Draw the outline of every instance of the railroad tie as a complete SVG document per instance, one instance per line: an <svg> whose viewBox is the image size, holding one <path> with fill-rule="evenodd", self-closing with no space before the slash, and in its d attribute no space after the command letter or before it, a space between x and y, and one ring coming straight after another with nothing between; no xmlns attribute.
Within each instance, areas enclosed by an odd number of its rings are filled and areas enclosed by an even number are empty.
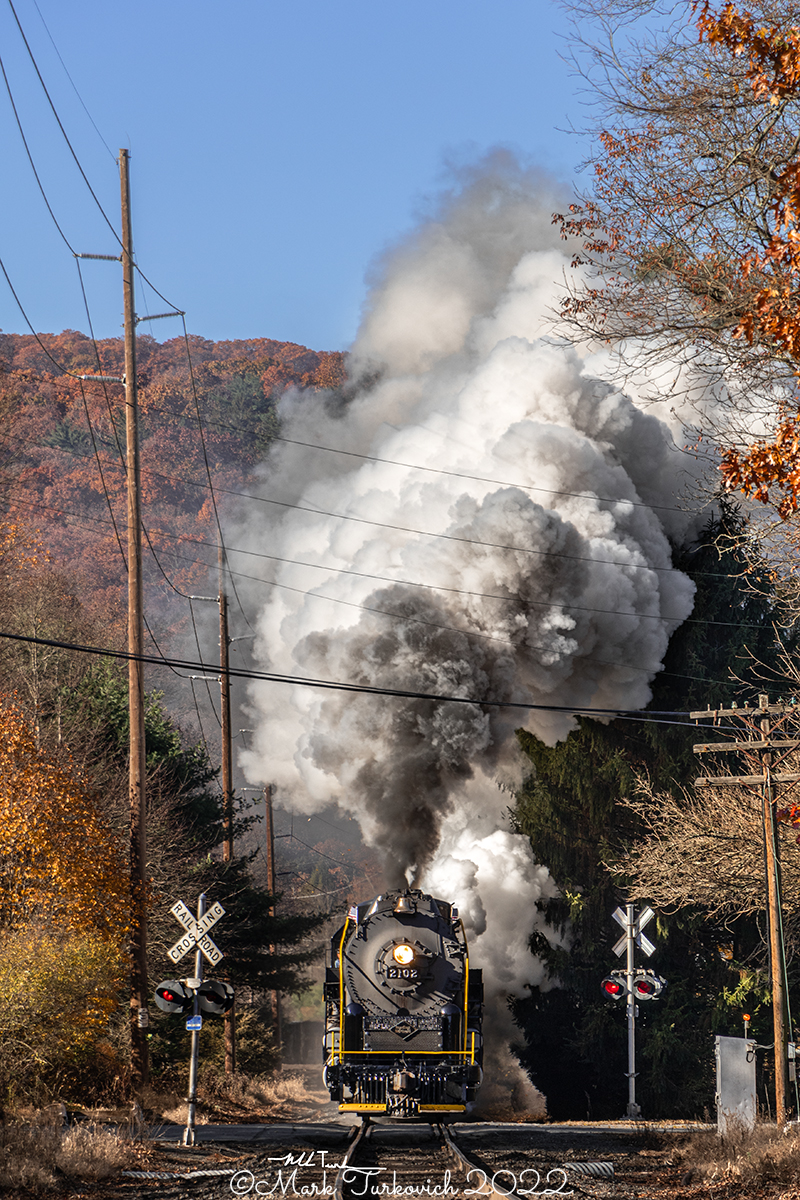
<svg viewBox="0 0 800 1200"><path fill-rule="evenodd" d="M562 1164L562 1169L570 1171L581 1175L599 1178L614 1178L614 1164L611 1162L589 1162L585 1163L577 1162L570 1162Z"/></svg>

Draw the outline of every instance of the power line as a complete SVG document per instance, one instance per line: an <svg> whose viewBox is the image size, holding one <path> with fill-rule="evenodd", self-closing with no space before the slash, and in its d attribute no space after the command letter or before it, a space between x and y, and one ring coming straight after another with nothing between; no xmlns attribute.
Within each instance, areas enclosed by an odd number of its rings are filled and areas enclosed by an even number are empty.
<svg viewBox="0 0 800 1200"><path fill-rule="evenodd" d="M394 613L369 606L346 601L333 597L329 597L314 591L306 591L284 584L254 576L228 568L228 573L239 578L290 591L313 598L317 598L328 602L344 604L408 623L427 625L456 633L463 636L484 638L490 636L456 626L447 625L425 621L424 619L411 617L407 614ZM651 668L641 667L628 663L603 660L590 655L581 655L580 660L584 662L590 662L609 667L618 668L639 673L662 676L707 684L715 683L726 687L730 681L701 677L690 676L684 673L669 671L655 671ZM172 550L164 552L169 556L191 564L204 566L211 570L213 565L208 563L204 560L194 559ZM196 626L194 626L195 641L198 649L198 655L202 660L202 653ZM761 628L756 625L746 625L738 623L721 623L717 624L730 624L746 628ZM490 640L499 641L512 646L517 645L506 639L491 637ZM219 720L210 692L209 696L218 724ZM711 622L693 619L695 624L711 624ZM417 584L413 586L436 588L436 585ZM595 612L604 610L585 609L581 611ZM211 547L213 543L199 543ZM505 599L500 597L490 597L486 598ZM448 592L453 589L440 589ZM628 613L623 615L630 616L635 614ZM19 504L12 500L10 504Z"/></svg>
<svg viewBox="0 0 800 1200"><path fill-rule="evenodd" d="M547 488L463 472L455 471L380 457L285 437L275 434L272 440L283 443L324 451L375 463L402 467L406 469L491 484L498 486L518 488L525 491L572 498L587 499L592 498L601 503L639 507L654 511L680 512L685 513L685 509L673 506L650 504L621 497L615 499L601 496L588 496L586 492L574 492L551 488ZM431 433L429 429L419 426L425 433Z"/></svg>
<svg viewBox="0 0 800 1200"><path fill-rule="evenodd" d="M122 240L96 194L70 140L45 83L12 1L8 0L8 3L38 79L60 131L81 176L102 217L118 244L122 247ZM177 316L181 311L156 288L135 262L133 268L155 293L174 310ZM109 150L116 163L116 156Z"/></svg>
<svg viewBox="0 0 800 1200"><path fill-rule="evenodd" d="M573 555L551 550L541 550L529 547L511 546L500 543L495 543L448 534L431 532L355 516L348 514L319 509L306 505L293 503L213 485L197 397L195 390L194 397L195 410L202 443L204 461L208 482L202 483L183 476L177 476L158 471L148 465L143 468L143 472L166 480L172 484L180 483L186 486L202 490L207 490L211 493L215 522L222 538L215 492L257 502L334 518L412 534L422 537L438 538L486 548L493 548L515 552L589 563L593 564L618 566L630 570L643 570L661 573L685 573L679 568L671 565L666 567L647 564L601 559L583 555ZM536 488L532 486L495 480L480 476L474 476L411 464L397 463L410 469L435 472L441 474L480 481L494 483L500 486L515 487L530 491L545 491L549 494L554 494L581 498L586 493L575 493ZM647 505L642 502L619 500L597 497L601 502L613 504L621 503L661 509L667 511L684 512L682 509ZM353 454L334 448L277 437L275 440L340 453ZM699 571L694 573L699 577L720 578L736 578L729 573L721 572ZM34 332L40 345L50 359L62 373L73 378L79 378L60 365L52 356ZM370 456L352 454L356 457L371 461L393 463L394 460L381 459ZM13 287L12 291L32 333L34 328L24 312ZM182 415L173 410L153 407L150 411ZM238 428L226 425L206 419L208 424L214 424L219 427ZM187 344L188 354L188 336L184 320L184 338ZM330 571L358 574L331 567ZM266 555L263 557L274 557L278 561L293 561ZM32 439L27 439L30 445L38 444ZM248 553L234 550L233 552ZM182 315L176 311L176 315Z"/></svg>
<svg viewBox="0 0 800 1200"><path fill-rule="evenodd" d="M84 170L62 123L38 66L13 4L12 0L7 0L40 84L66 144L79 171L90 193L102 216L118 243L122 246L121 240L97 196Z"/></svg>
<svg viewBox="0 0 800 1200"><path fill-rule="evenodd" d="M57 230L70 252L74 254L75 252L56 217L45 191L33 159L29 145L23 129L21 121L3 61L0 56L0 67L17 126L35 179L50 216Z"/></svg>
<svg viewBox="0 0 800 1200"><path fill-rule="evenodd" d="M476 707L564 713L577 716L602 717L661 723L680 724L695 733L697 727L688 720L663 722L658 718L689 716L681 710L645 711L620 708L594 708L577 705L538 704L531 702L495 700L490 698L470 697L408 689L392 688L229 667L224 673L233 678L241 678L363 695L384 696L401 699L414 699L433 702L465 704ZM171 658L167 660L154 656L45 638L0 631L0 638L37 645L44 645L76 652L125 660L132 660L159 666L166 665L218 675L222 673L221 666Z"/></svg>
<svg viewBox="0 0 800 1200"><path fill-rule="evenodd" d="M566 554L562 552L496 543L444 533L426 531L400 525L318 508L256 495L218 486L216 492L284 508L333 518L339 520L369 525L373 527L411 534L415 536L446 540L478 547L588 563L595 565L610 565L628 569L650 571L660 573L682 573L679 568L603 559L580 555ZM175 478L147 467L149 473L176 482ZM192 487L205 488L205 485L184 479L180 481ZM245 551L234 550L238 553L250 553Z"/></svg>
<svg viewBox="0 0 800 1200"><path fill-rule="evenodd" d="M223 564L227 563L227 555L216 499L199 405L185 315L181 314L186 352L189 366L191 385L198 428L200 436L207 478L218 535ZM234 592L238 605L248 627L253 630L252 626L245 611L233 580L231 579Z"/></svg>
<svg viewBox="0 0 800 1200"><path fill-rule="evenodd" d="M238 571L231 570L229 574L252 581L335 603L349 604L355 607L402 621L406 623L428 625L471 637L489 637L476 632L450 625L442 625L404 614L395 613L326 596L315 591L305 591ZM601 660L591 655L580 655L580 661L596 663L603 666L616 667L650 675L655 674L707 684L714 683L727 686L731 680L718 680L707 677L696 677L676 672L664 671L655 672L652 668L639 667L626 663ZM192 559L168 549L165 554L192 564L212 567L204 560ZM517 644L507 639L493 637L489 640L499 641L511 646ZM419 584L414 586L436 588L436 585L427 585ZM603 610L584 609L583 611L595 612ZM448 592L453 589L440 589ZM500 597L486 597L500 599Z"/></svg>
<svg viewBox="0 0 800 1200"><path fill-rule="evenodd" d="M402 467L411 470L490 484L503 487L511 487L530 492L581 499L594 498L600 503L638 507L653 511L678 512L684 514L688 511L678 506L651 504L622 497L612 498L600 496L590 496L585 492L575 492L543 487L464 472L456 471L376 456L274 434L271 438L271 442L293 445L357 459L363 461ZM206 417L206 423L236 433L251 434L252 430L246 427ZM150 406L149 411L180 417L184 415L178 410L163 406ZM416 426L428 434L435 432L423 426Z"/></svg>
<svg viewBox="0 0 800 1200"><path fill-rule="evenodd" d="M465 592L466 595L535 607L556 608L606 615L699 625L700 626L763 629L763 623L739 621L722 621L691 617L682 618L668 615L640 613L635 611L607 610L579 606L567 601L537 601L531 600L517 601L512 597L504 597L491 594ZM367 607L338 597L328 596L314 590L297 588L281 582L254 577L228 568L228 573L237 577L252 579L270 586L350 607L364 608ZM226 551L227 555L236 554L292 564L344 574L361 575L344 569L323 567L309 563L301 563L234 546ZM108 524L105 520L27 500L20 501L13 498L8 502L17 506L39 509L101 525ZM218 549L215 543L160 529L150 529L151 533L186 544ZM450 589L444 586L387 578L387 582L405 586L459 593L457 589ZM210 571L214 566L201 560L186 558L185 561L205 565ZM173 557L184 558L175 551L167 550L167 554ZM463 634L469 632L455 627L445 626ZM363 577L379 580L385 577L367 575ZM734 576L721 576L725 578L737 578Z"/></svg>
<svg viewBox="0 0 800 1200"><path fill-rule="evenodd" d="M4 65L0 59L0 66L16 122L28 159L32 171L49 214L60 236L74 257L78 268L80 286L97 363L102 375L102 365L95 335L82 275L79 258L57 219L44 188L27 141ZM122 248L122 242L93 189L68 136L45 83L12 1L9 0L9 5L35 71L59 128L82 177L90 193L108 226ZM81 391L86 419L102 487L121 557L126 571L128 567L116 522L88 409L84 387L81 380ZM74 373L65 369L49 352L33 327L12 284L4 263L0 259L0 265L13 296L25 320L39 345L44 351L50 361L64 374L75 377ZM54 42L37 4L37 11L69 80L95 129L99 136L103 139L82 100ZM104 379L102 380L110 421L123 470L127 473L127 463L120 444ZM145 527L144 532L152 555L166 582L177 593L183 595L174 585L163 569L148 532ZM165 664L169 665L146 619L144 623L153 644ZM208 468L208 460L198 406L196 406L204 457ZM192 622L195 633L198 654L202 659L202 653L196 627L193 609L189 600ZM209 468L208 475L218 527L219 522L213 490L213 485ZM184 319L184 329L190 373L192 369L188 338ZM206 684L213 712L216 714L207 680ZM152 288L166 303L170 303L156 288ZM200 717L195 696L195 705L199 723ZM143 278L152 286L145 275L141 273ZM222 536L220 527L220 540Z"/></svg>
<svg viewBox="0 0 800 1200"><path fill-rule="evenodd" d="M67 77L78 99L95 131L111 157L116 163L116 157L113 153L100 132L80 94L70 74L46 23L36 0L32 0L49 39Z"/></svg>

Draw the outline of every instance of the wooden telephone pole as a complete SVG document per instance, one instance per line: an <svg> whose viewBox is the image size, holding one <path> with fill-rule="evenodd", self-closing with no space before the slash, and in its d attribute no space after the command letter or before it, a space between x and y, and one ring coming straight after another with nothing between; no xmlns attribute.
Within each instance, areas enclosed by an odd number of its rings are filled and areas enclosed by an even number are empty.
<svg viewBox="0 0 800 1200"><path fill-rule="evenodd" d="M143 621L140 474L136 364L136 321L134 301L134 264L130 204L129 151L121 148L119 155L122 225L122 253L124 308L128 558L128 623L130 739L129 748L131 932L131 995L130 1000L131 1080L134 1091L139 1091L148 1082L149 1070L147 1031L149 1024L147 958L145 742L144 714Z"/></svg>
<svg viewBox="0 0 800 1200"><path fill-rule="evenodd" d="M221 544L218 551L219 585L219 623L221 714L221 770L223 801L223 862L231 862L234 856L233 791L230 678L229 669L229 652L230 640L228 624L228 605L224 582L225 552ZM224 1046L226 1074L233 1074L236 1069L236 1038L235 1007L225 1014Z"/></svg>
<svg viewBox="0 0 800 1200"><path fill-rule="evenodd" d="M733 752L739 754L751 768L752 773L740 775L707 775L694 780L697 787L714 787L741 785L759 788L762 802L762 830L764 843L770 967L772 985L775 1069L776 1122L780 1126L787 1122L789 1077L785 959L781 905L779 848L775 798L776 785L791 785L800 782L800 773L774 771L784 757L800 748L800 739L775 736L784 731L789 720L796 723L800 714L795 705L770 705L768 696L760 695L758 708L736 707L690 713L691 719L712 720L715 727L721 718L738 723L746 736L743 740L695 744L694 753L717 755Z"/></svg>
<svg viewBox="0 0 800 1200"><path fill-rule="evenodd" d="M277 883L277 879L275 867L275 844L273 806L274 785L268 783L265 788L266 835L267 858L267 890L273 898L273 903L270 908L270 917L275 915L274 899ZM279 991L274 988L271 993L272 1016L277 1048L279 1056L282 1040L282 1022ZM277 949L276 945L270 945L270 952L273 956Z"/></svg>

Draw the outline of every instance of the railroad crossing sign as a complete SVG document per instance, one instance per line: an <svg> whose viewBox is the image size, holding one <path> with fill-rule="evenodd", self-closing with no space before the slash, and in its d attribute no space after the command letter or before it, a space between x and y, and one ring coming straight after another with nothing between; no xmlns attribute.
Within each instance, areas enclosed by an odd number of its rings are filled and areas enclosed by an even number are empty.
<svg viewBox="0 0 800 1200"><path fill-rule="evenodd" d="M636 945L649 957L655 952L655 946L641 931L655 915L653 910L648 906L640 913L639 917L634 920L632 929L633 939ZM617 956L621 956L626 952L628 921L626 912L622 907L618 907L611 915L626 932L613 947L613 951Z"/></svg>
<svg viewBox="0 0 800 1200"><path fill-rule="evenodd" d="M210 964L214 967L224 956L207 932L214 926L225 913L223 906L217 901L198 921L182 901L177 901L170 910L187 932L168 950L168 955L173 963L177 963L190 951L199 949Z"/></svg>

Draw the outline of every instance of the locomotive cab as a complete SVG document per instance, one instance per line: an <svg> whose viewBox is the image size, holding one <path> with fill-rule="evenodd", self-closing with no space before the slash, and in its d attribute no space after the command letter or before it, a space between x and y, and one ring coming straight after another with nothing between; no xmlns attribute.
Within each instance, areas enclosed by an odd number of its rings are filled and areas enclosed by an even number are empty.
<svg viewBox="0 0 800 1200"><path fill-rule="evenodd" d="M409 1119L462 1114L476 1095L482 1078L482 972L471 969L463 926L454 907L420 891L386 892L370 903L352 907L343 927L332 937L330 963L326 970L325 1080L332 1099L338 1101L340 1111Z"/></svg>

